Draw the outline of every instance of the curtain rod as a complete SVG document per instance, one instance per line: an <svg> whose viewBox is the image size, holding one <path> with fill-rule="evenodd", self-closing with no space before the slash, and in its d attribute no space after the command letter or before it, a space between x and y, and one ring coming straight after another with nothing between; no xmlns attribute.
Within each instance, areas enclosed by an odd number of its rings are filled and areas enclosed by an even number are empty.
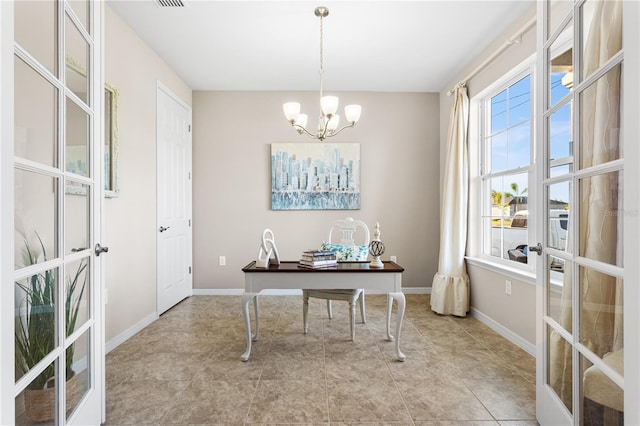
<svg viewBox="0 0 640 426"><path fill-rule="evenodd" d="M490 56L486 59L449 91L447 93L448 97L452 95L457 87L462 87L466 85L467 81L473 77L482 70L497 57L505 51L510 46L516 44L521 44L522 36L524 34L534 26L536 22L536 15L527 21L519 31L505 41L505 43L501 46Z"/></svg>

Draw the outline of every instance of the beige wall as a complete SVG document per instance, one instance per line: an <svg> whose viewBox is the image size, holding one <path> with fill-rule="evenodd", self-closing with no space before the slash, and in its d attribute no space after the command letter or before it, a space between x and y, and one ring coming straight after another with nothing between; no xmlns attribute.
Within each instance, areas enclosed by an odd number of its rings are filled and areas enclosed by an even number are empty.
<svg viewBox="0 0 640 426"><path fill-rule="evenodd" d="M535 286L531 283L514 279L506 275L484 269L479 266L468 266L471 284L471 308L497 322L501 326L507 329L533 344L535 343ZM535 26L522 36L522 42L511 46L467 83L469 98L471 99L516 66L524 61L536 52L536 31ZM440 94L440 177L444 172L444 164L452 98L445 93L459 81L464 78L483 61L499 48L503 43L523 27L526 22L535 15L535 5L522 16L484 51L471 61L470 65L446 86ZM512 280L512 296L505 295L505 279ZM469 132L469 148L478 143L475 132ZM471 203L475 202L474 195L479 190L473 181L471 181ZM470 221L469 232L471 238L476 225ZM473 255L473 247L467 246L467 253ZM470 120L478 118L472 114ZM471 158L471 168L475 159Z"/></svg>
<svg viewBox="0 0 640 426"><path fill-rule="evenodd" d="M376 221L380 221L381 239L387 248L383 260L394 254L406 269L403 282L404 287L430 287L438 263L439 208L438 201L439 176L438 171L439 97L437 93L374 93L352 92L338 93L342 102L358 103L363 106L362 118L356 127L345 131L326 142L359 142L361 146L361 209L349 211L271 211L270 206L270 143L293 142L318 143L297 134L284 119L281 106L284 101L298 100L311 117L317 113L318 94L314 92L219 92L195 91L193 95L193 207L194 229L194 289L240 289L245 285L241 268L256 257L263 228L273 229L281 258L296 261L303 249L317 247L327 236L329 224L334 220L351 216L363 220L372 228ZM220 255L226 256L227 266L217 266Z"/></svg>
<svg viewBox="0 0 640 426"><path fill-rule="evenodd" d="M157 81L161 82L185 102L191 104L191 89L106 5L105 32L105 57L106 81L116 87L120 93L118 114L119 140L119 159L118 168L120 187L120 196L104 200L104 245L109 246L110 250L106 259L105 283L108 293L108 303L106 307L106 342L156 312L156 98Z"/></svg>

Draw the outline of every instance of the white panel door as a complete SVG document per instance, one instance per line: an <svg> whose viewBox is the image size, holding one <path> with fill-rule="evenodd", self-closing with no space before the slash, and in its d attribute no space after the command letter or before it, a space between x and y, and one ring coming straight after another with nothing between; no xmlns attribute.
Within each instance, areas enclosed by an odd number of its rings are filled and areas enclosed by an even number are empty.
<svg viewBox="0 0 640 426"><path fill-rule="evenodd" d="M191 271L192 251L191 204L191 109L160 85L157 90L157 209L157 268L158 314L161 314L192 294L192 276Z"/></svg>

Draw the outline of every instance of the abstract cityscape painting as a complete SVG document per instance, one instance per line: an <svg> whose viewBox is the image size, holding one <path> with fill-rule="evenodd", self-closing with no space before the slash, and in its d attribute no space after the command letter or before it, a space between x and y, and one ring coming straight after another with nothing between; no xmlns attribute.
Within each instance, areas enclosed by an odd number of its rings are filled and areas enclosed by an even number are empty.
<svg viewBox="0 0 640 426"><path fill-rule="evenodd" d="M360 143L322 143L310 142L308 143L271 143L272 210L360 210Z"/></svg>

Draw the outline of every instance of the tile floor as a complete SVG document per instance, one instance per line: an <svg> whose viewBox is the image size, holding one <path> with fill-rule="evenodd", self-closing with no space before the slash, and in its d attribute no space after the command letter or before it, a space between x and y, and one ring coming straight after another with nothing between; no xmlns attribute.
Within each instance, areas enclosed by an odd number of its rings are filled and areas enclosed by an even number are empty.
<svg viewBox="0 0 640 426"><path fill-rule="evenodd" d="M336 424L459 425L501 425L535 426L535 361L532 357L475 319L438 316L429 309L429 295L408 295L400 345L408 360L402 364L394 359L393 343L385 340L385 295L366 295L367 323L361 324L358 316L355 342L349 342L348 308L345 302L334 302L334 319L328 320L324 300L311 299L309 335L302 334L302 296L260 296L260 334L248 362L241 362L239 358L244 349L244 333L239 296L195 296L185 300L106 356L107 389L107 425L171 424L189 425L202 424Z"/></svg>

